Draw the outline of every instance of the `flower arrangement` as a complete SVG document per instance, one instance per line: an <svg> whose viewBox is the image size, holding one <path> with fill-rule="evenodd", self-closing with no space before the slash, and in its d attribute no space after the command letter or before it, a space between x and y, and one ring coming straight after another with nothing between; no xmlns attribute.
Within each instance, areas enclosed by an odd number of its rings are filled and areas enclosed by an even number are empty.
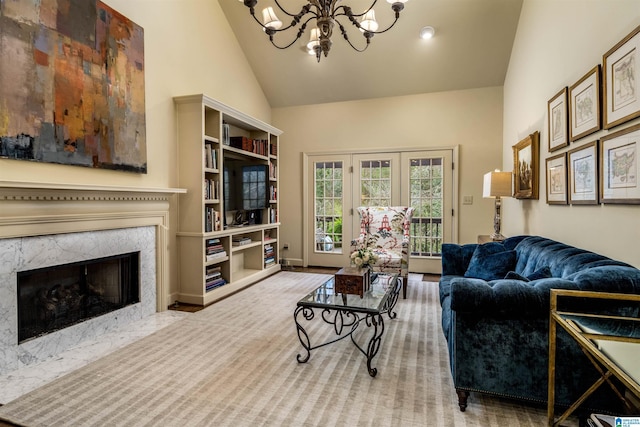
<svg viewBox="0 0 640 427"><path fill-rule="evenodd" d="M372 249L368 248L362 248L354 251L350 256L353 263L358 267L368 267L372 265L377 261L378 257L373 251Z"/></svg>

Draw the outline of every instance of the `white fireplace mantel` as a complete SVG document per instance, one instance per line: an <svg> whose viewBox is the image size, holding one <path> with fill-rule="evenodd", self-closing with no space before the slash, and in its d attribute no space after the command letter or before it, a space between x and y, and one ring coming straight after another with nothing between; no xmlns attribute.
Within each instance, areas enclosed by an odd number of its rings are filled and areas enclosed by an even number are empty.
<svg viewBox="0 0 640 427"><path fill-rule="evenodd" d="M156 226L156 253L157 311L164 311L168 305L167 300L169 277L169 213L171 198L174 194L186 193L185 189L171 188L128 187L121 186L13 181L0 181L0 239L115 229L150 226Z"/></svg>

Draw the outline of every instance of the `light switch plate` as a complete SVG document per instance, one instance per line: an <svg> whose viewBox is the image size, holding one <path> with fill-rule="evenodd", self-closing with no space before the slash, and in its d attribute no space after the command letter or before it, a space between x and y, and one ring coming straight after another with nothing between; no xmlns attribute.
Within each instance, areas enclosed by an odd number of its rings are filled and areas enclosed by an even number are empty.
<svg viewBox="0 0 640 427"><path fill-rule="evenodd" d="M473 196L469 195L465 195L467 196L463 196L463 204L465 205L469 205L473 204Z"/></svg>

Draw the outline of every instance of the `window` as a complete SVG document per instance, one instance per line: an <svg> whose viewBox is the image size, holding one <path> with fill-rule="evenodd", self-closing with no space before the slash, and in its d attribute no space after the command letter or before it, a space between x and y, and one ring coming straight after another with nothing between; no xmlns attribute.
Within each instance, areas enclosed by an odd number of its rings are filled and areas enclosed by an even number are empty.
<svg viewBox="0 0 640 427"><path fill-rule="evenodd" d="M342 199L343 165L341 161L336 162L320 162L315 164L315 201L314 205L315 213L315 235L316 243L315 247L316 251L342 251L342 216L343 212Z"/></svg>
<svg viewBox="0 0 640 427"><path fill-rule="evenodd" d="M415 158L410 160L410 206L414 207L414 210L410 233L412 237L410 250L412 256L440 256L443 239L443 158Z"/></svg>

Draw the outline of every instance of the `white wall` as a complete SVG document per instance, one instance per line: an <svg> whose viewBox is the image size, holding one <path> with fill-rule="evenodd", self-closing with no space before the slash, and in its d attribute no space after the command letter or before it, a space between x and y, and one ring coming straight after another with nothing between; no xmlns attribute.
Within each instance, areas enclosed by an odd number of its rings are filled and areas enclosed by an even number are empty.
<svg viewBox="0 0 640 427"><path fill-rule="evenodd" d="M106 0L107 4L144 28L145 50L145 74L148 174L139 174L14 160L0 159L0 180L95 184L140 187L177 187L177 147L174 111L172 97L198 93L204 93L224 103L266 122L271 121L271 109L217 1L209 0ZM175 255L172 250L171 292L177 292ZM172 230L175 234L175 219L178 212L171 210ZM175 248L175 238L170 243L171 249Z"/></svg>
<svg viewBox="0 0 640 427"><path fill-rule="evenodd" d="M285 131L280 140L280 218L283 224L280 241L289 243L290 248L283 256L296 262L302 260L302 215L302 153L341 152L389 147L426 149L432 147L452 147L458 145L460 149L460 164L455 166L458 172L460 195L473 195L474 205L456 205L456 218L459 222L459 242L476 242L478 234L488 234L493 231L493 202L482 198L482 174L501 166L502 87L480 89L305 106L273 109L273 125Z"/></svg>
<svg viewBox="0 0 640 427"><path fill-rule="evenodd" d="M563 206L546 204L545 160L548 156L547 102L563 87L572 85L597 64L602 64L602 55L640 24L640 3L636 0L524 0L522 11L504 88L503 169L513 170L512 146L535 130L540 131L540 200L525 200L505 199L503 206L503 231L504 235L537 234L600 253L640 267L640 253L637 249L637 243L640 239L640 206L623 205ZM572 143L562 151L553 152L554 155L600 138L610 132L602 131ZM614 132L640 121L635 120L610 130Z"/></svg>

